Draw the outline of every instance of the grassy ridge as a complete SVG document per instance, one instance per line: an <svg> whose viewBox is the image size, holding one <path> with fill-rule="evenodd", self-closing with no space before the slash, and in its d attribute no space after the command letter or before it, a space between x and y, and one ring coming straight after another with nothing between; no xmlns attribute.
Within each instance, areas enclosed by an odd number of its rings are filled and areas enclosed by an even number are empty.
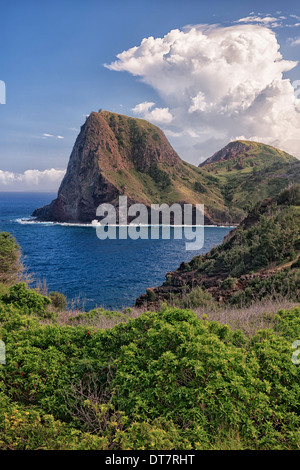
<svg viewBox="0 0 300 470"><path fill-rule="evenodd" d="M219 156L220 160L213 161L213 156L201 165L201 168L216 178L216 183L219 187L224 198L225 205L231 210L238 208L242 209L244 212L248 212L258 201L275 196L290 185L300 181L300 162L292 156L282 151L271 146L256 142L250 141L237 141L230 144L224 148L230 147L239 146L239 152L228 159L222 159L221 157L224 153L224 149L216 153L215 159Z"/></svg>

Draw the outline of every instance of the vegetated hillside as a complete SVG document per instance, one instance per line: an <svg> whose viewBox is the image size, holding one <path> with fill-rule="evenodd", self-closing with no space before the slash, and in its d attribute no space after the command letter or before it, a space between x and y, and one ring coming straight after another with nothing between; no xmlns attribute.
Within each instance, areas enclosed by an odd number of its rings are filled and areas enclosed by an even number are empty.
<svg viewBox="0 0 300 470"><path fill-rule="evenodd" d="M225 302L238 305L245 304L263 297L281 295L288 296L293 300L300 302L300 185L294 185L280 193L277 197L259 202L238 227L230 232L225 238L223 243L206 254L194 257L190 262L181 264L177 271L167 273L165 282L162 286L150 289L136 301L136 306L148 306L158 305L163 301L167 301L173 304L196 307L212 301Z"/></svg>
<svg viewBox="0 0 300 470"><path fill-rule="evenodd" d="M204 449L227 450L296 450L300 448L299 426L300 368L297 364L298 356L292 345L300 336L300 307L266 315L268 328L256 331L250 338L241 331L204 317L200 318L191 310L162 307L158 312L146 312L132 320L128 309L120 314L121 322L113 328L96 328L95 317L115 315L102 309L76 315L66 312L58 296L47 297L21 283L12 285L3 283L0 287L0 431L0 450L200 450ZM60 318L69 318L69 324L58 323ZM17 246L11 246L12 253L18 252ZM7 241L0 237L0 243Z"/></svg>
<svg viewBox="0 0 300 470"><path fill-rule="evenodd" d="M273 159L269 158L269 146L264 152L264 146L260 143L261 166L253 156L253 166L245 169L217 172L214 167L217 163L204 165L200 168L183 161L174 150L161 130L147 121L105 111L91 113L82 127L71 154L66 174L59 189L57 198L50 204L34 211L33 215L41 220L48 220L74 222L90 222L96 218L96 210L100 203L112 203L118 210L118 197L125 194L128 198L128 204L143 203L148 207L152 204L205 204L205 224L236 224L243 218L250 203L257 201L260 196L266 197L273 196L278 190L285 187L300 174L300 163L297 159L274 149L275 155ZM261 188L259 191L251 190L259 184ZM263 174L262 169L268 173L268 178ZM259 174L255 176L255 170L259 170ZM233 197L233 190L238 195Z"/></svg>
<svg viewBox="0 0 300 470"><path fill-rule="evenodd" d="M287 153L268 145L261 143L250 141L235 141L230 143L204 162L198 165L204 170L215 177L217 181L216 183L224 198L224 204L229 211L234 210L239 207L245 214L259 201L269 197L274 197L291 184L300 182L300 161Z"/></svg>

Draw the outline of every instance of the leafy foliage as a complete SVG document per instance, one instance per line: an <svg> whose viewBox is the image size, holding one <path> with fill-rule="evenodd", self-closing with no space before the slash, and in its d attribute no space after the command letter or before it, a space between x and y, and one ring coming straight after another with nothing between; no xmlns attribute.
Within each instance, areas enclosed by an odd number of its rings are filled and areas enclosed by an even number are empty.
<svg viewBox="0 0 300 470"><path fill-rule="evenodd" d="M16 241L14 237L10 234L6 232L0 232L0 283L11 285L21 280L24 272L24 267L21 261L21 253L20 248Z"/></svg>
<svg viewBox="0 0 300 470"><path fill-rule="evenodd" d="M53 291L54 292L50 292L49 296L52 305L55 309L62 310L66 309L67 305L67 300L64 294L63 294L59 292Z"/></svg>
<svg viewBox="0 0 300 470"><path fill-rule="evenodd" d="M299 449L299 377L299 366L291 362L292 350L291 343L300 333L300 308L277 312L269 329L259 331L254 337L247 339L242 332L216 322L198 318L191 310L164 308L158 312L146 312L135 319L123 322L111 329L101 330L88 326L59 326L55 323L41 324L37 316L24 314L17 302L0 303L0 337L6 344L7 364L0 367L0 399L2 412L0 418L0 449L204 449L227 448L276 449Z"/></svg>
<svg viewBox="0 0 300 470"><path fill-rule="evenodd" d="M297 302L300 298L300 273L299 269L300 249L300 207L299 203L300 185L294 185L280 193L276 198L259 203L236 229L232 230L218 247L214 247L210 252L194 257L189 263L183 263L174 274L174 279L178 273L193 273L193 277L189 275L183 276L192 289L191 294L195 289L195 284L208 289L211 287L216 299L225 296L225 302L237 305L245 305L265 297L283 296ZM177 285L173 281L172 275L168 275L167 285Z"/></svg>
<svg viewBox="0 0 300 470"><path fill-rule="evenodd" d="M18 308L22 313L27 314L35 314L42 317L52 316L51 312L48 312L46 308L51 302L49 298L41 295L33 290L28 288L25 283L19 283L21 284L16 284L9 288L9 291L1 297L1 301L5 304L12 304Z"/></svg>
<svg viewBox="0 0 300 470"><path fill-rule="evenodd" d="M214 300L211 294L202 289L199 285L190 291L185 297L182 302L182 303L185 308L189 308L208 307L213 305L214 304Z"/></svg>
<svg viewBox="0 0 300 470"><path fill-rule="evenodd" d="M298 303L300 294L300 271L297 269L293 269L293 264L290 269L281 270L266 278L259 278L259 277L251 279L245 289L237 291L231 295L228 301L231 305L239 305L237 306L247 305L255 301L265 299L263 298L275 299L281 296L283 298L287 298Z"/></svg>
<svg viewBox="0 0 300 470"><path fill-rule="evenodd" d="M168 173L164 170L160 169L157 163L153 163L150 167L149 172L148 172L150 176L158 185L164 189L169 186L170 186L172 182L170 177Z"/></svg>

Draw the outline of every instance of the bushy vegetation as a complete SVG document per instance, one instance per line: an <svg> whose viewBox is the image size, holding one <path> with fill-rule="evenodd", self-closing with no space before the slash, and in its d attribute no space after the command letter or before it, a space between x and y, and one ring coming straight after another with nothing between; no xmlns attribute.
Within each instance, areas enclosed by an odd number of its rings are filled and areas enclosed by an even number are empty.
<svg viewBox="0 0 300 470"><path fill-rule="evenodd" d="M145 204L160 203L170 204L184 202L192 204L204 204L206 214L212 224L237 224L246 216L248 211L259 201L269 197L273 197L291 184L300 180L300 162L295 158L277 149L260 143L250 142L240 142L232 143L236 148L232 158L198 167L176 158L172 148L161 130L143 119L138 119L102 110L100 118L104 118L115 136L108 137L116 140L117 147L103 148L103 158L102 172L104 177L131 199ZM124 168L117 164L120 158L124 161ZM94 140L94 133L87 138ZM97 146L102 144L96 137ZM99 119L98 114L95 126Z"/></svg>
<svg viewBox="0 0 300 470"><path fill-rule="evenodd" d="M193 295L197 281L202 289L207 288L213 292L215 300L222 297L223 301L236 305L246 305L252 302L268 297L280 296L287 297L296 302L300 300L300 185L294 185L280 193L276 198L259 203L249 214L239 226L228 234L223 243L206 254L194 257L190 262L182 264L174 274L175 278L178 273L193 273L193 276L183 274L188 282L192 278L193 284L187 291L189 296ZM166 285L172 285L172 275L169 275Z"/></svg>
<svg viewBox="0 0 300 470"><path fill-rule="evenodd" d="M14 237L10 234L6 232L0 232L0 283L8 285L13 285L13 284L22 280L24 273L24 268L23 264L21 260L21 253L20 248L17 242Z"/></svg>
<svg viewBox="0 0 300 470"><path fill-rule="evenodd" d="M200 286L198 286L188 293L181 302L182 306L186 308L191 308L206 307L210 307L214 304L214 300L211 294L202 289Z"/></svg>
<svg viewBox="0 0 300 470"><path fill-rule="evenodd" d="M254 272L262 268L268 268L273 264L278 265L286 260L291 260L295 258L300 234L300 213L297 207L289 206L278 210L276 206L271 208L269 213L260 215L258 222L249 228L241 225L232 236L211 255L209 259L210 263L213 264L213 270L218 271L228 272L230 276L237 277L250 272ZM200 266L199 271L204 270L209 260L204 260L203 266Z"/></svg>
<svg viewBox="0 0 300 470"><path fill-rule="evenodd" d="M222 185L222 194L224 198L225 204L228 209L230 214L237 209L242 210L244 217L256 203L270 197L275 197L292 183L294 184L300 181L300 164L294 157L278 149L264 144L251 141L238 141L228 145L233 146L235 145L239 147L238 155L232 155L231 158L214 162L203 166L203 170L216 176L218 185ZM235 220L239 220L237 216Z"/></svg>
<svg viewBox="0 0 300 470"><path fill-rule="evenodd" d="M275 272L273 275L265 278L261 278L257 277L249 280L247 287L232 293L228 300L231 305L248 305L253 302L256 302L265 298L274 299L279 298L277 297L287 298L295 302L299 302L300 294L300 269L294 269L292 264L291 268L286 269Z"/></svg>
<svg viewBox="0 0 300 470"><path fill-rule="evenodd" d="M53 307L58 310L62 310L66 309L67 305L67 299L65 295L59 292L53 291L49 293L49 296L50 300Z"/></svg>
<svg viewBox="0 0 300 470"><path fill-rule="evenodd" d="M241 331L215 321L197 317L192 310L163 307L159 312L145 312L135 319L127 319L111 329L100 329L88 324L64 325L58 326L54 319L46 324L41 322L41 313L32 307L32 299L43 305L44 297L31 290L31 295L14 297L10 302L0 301L0 337L6 344L6 364L0 366L0 436L0 449L221 449L225 448L270 449L298 449L300 445L299 425L300 369L292 360L292 342L300 336L300 308L281 311L272 317L268 328L259 331L249 338ZM105 315L103 308L86 313L85 320L93 320L96 315Z"/></svg>
<svg viewBox="0 0 300 470"><path fill-rule="evenodd" d="M51 304L51 300L47 297L43 296L39 294L33 289L29 289L25 283L22 283L11 286L8 290L1 298L1 302L4 304L11 304L17 307L22 313L30 315L31 314L36 314L37 316L44 317L51 316L51 312L47 312L47 305Z"/></svg>

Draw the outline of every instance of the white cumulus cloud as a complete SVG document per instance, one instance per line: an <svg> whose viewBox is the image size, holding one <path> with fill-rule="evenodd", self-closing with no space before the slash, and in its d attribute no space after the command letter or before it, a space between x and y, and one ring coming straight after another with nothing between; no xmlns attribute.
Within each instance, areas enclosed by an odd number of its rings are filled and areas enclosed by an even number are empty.
<svg viewBox="0 0 300 470"><path fill-rule="evenodd" d="M137 104L133 109L132 107L132 111L137 114L143 114L149 111L149 109L155 105L155 103L153 102L144 102Z"/></svg>
<svg viewBox="0 0 300 470"><path fill-rule="evenodd" d="M172 122L173 118L172 114L170 112L168 107L164 108L160 108L156 107L151 111L145 114L145 118L150 121L159 124L168 124Z"/></svg>
<svg viewBox="0 0 300 470"><path fill-rule="evenodd" d="M57 190L60 183L65 173L66 170L55 169L53 168L42 171L34 169L27 170L22 173L15 173L13 172L0 170L0 190L13 190L17 191L36 190L44 190L53 191Z"/></svg>
<svg viewBox="0 0 300 470"><path fill-rule="evenodd" d="M153 108L155 104L154 102L144 102L136 105L132 110L135 114L142 115L146 119L157 124L168 124L174 119L168 108L161 108L157 107ZM150 111L151 107L153 109Z"/></svg>
<svg viewBox="0 0 300 470"><path fill-rule="evenodd" d="M125 71L140 79L155 90L164 104L163 108L155 108L152 102L141 103L134 108L134 112L142 114L147 119L160 122L168 135L176 137L176 149L184 159L198 163L219 148L220 142L226 143L236 136L243 136L250 140L254 137L261 141L265 140L299 157L300 101L296 98L293 87L289 79L284 78L283 74L293 69L298 62L283 59L275 33L264 24L271 23L275 18L267 16L261 18L260 24L241 24L245 18L240 20L239 24L227 27L201 25L191 26L182 30L176 29L171 31L162 38L144 38L139 46L133 47L117 55L117 60L105 66L112 71ZM259 17L250 17L255 23Z"/></svg>

